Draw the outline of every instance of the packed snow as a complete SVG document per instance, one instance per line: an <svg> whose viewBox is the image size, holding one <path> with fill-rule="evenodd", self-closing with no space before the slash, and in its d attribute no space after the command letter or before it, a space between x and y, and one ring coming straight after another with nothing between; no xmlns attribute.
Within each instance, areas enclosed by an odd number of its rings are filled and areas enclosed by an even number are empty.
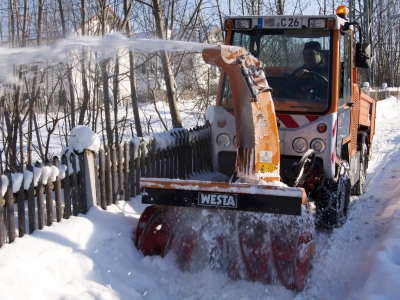
<svg viewBox="0 0 400 300"><path fill-rule="evenodd" d="M99 136L95 133L87 126L79 125L74 128L70 131L69 136L68 143L70 147L80 154L85 149L90 150L97 153L100 148L100 140Z"/></svg>
<svg viewBox="0 0 400 300"><path fill-rule="evenodd" d="M242 300L265 299L399 299L400 289L398 282L400 275L400 172L400 133L398 119L400 115L400 102L394 97L378 102L377 123L372 156L368 169L366 193L359 197L352 197L348 220L343 227L330 231L318 230L316 239L317 245L316 252L312 260L312 266L305 290L300 293L288 290L281 286L233 280L223 274L207 269L194 273L182 273L175 265L171 257L145 257L134 248L132 239L140 214L145 207L141 202L140 196L110 206L104 211L98 207L91 208L87 214L76 216L36 231L0 248L0 290L2 299L203 299L238 299Z"/></svg>

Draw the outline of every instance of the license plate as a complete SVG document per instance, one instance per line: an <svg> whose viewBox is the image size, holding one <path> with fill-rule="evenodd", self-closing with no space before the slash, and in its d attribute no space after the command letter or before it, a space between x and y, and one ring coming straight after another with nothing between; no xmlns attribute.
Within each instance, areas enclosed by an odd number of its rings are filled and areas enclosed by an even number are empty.
<svg viewBox="0 0 400 300"><path fill-rule="evenodd" d="M276 27L281 28L301 28L302 26L302 18L292 17L283 17L285 18L281 18L277 19L280 20L276 23Z"/></svg>

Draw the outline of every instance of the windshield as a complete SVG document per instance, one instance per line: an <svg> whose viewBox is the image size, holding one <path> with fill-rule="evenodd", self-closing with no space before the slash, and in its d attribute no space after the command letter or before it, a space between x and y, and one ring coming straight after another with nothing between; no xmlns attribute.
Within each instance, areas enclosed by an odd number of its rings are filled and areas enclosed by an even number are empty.
<svg viewBox="0 0 400 300"><path fill-rule="evenodd" d="M299 29L293 30L270 30L266 31L258 30L252 31L234 32L231 44L244 47L254 56L258 58L266 76L269 86L273 88L272 94L276 110L281 112L302 113L323 113L329 108L329 79L331 36L330 31ZM229 103L230 93L229 80L226 76L222 104Z"/></svg>

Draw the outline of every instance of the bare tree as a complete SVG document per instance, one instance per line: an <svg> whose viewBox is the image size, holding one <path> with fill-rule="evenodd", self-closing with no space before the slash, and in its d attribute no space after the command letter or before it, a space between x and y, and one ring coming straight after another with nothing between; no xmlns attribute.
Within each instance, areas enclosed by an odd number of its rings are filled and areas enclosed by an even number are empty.
<svg viewBox="0 0 400 300"><path fill-rule="evenodd" d="M86 58L85 60L86 52L84 48L82 49L81 64L82 88L83 88L83 101L81 106L80 111L78 122L78 125L83 125L84 123L85 115L89 104L90 98L88 87L87 77L86 72ZM81 0L81 15L82 13L81 28L82 36L85 36L85 29L86 11L85 0Z"/></svg>
<svg viewBox="0 0 400 300"><path fill-rule="evenodd" d="M104 60L102 63L102 70L103 86L104 108L105 112L105 116L106 122L105 120L106 129L107 141L107 145L112 146L113 144L113 133L111 123L111 106L110 108L111 101L109 91L109 74L107 68L108 68L109 60Z"/></svg>
<svg viewBox="0 0 400 300"><path fill-rule="evenodd" d="M42 41L42 28L43 10L44 0L38 0L38 13L37 30L37 46L40 46Z"/></svg>
<svg viewBox="0 0 400 300"><path fill-rule="evenodd" d="M160 51L160 55L163 68L165 84L166 84L167 95L173 127L176 128L182 128L182 123L179 111L177 107L176 98L175 83L171 68L171 66L168 55L167 51ZM159 0L152 0L152 9L155 20L156 26L156 36L161 39L165 39L165 35L164 30L162 19L162 14Z"/></svg>
<svg viewBox="0 0 400 300"><path fill-rule="evenodd" d="M68 86L69 87L70 103L71 119L70 126L71 128L75 127L76 122L75 121L75 96L73 80L72 75L72 66L71 64L67 64ZM60 14L60 18L62 30L62 37L65 39L67 36L66 22L64 12L63 5L63 1L62 0L58 0L58 5Z"/></svg>
<svg viewBox="0 0 400 300"><path fill-rule="evenodd" d="M143 136L142 129L139 112L138 103L138 98L136 86L136 70L134 53L131 49L129 52L129 75L131 95L131 100L134 117L135 123L135 127L137 136L141 137ZM133 1L129 2L128 0L124 0L124 14L125 18L121 28L125 29L128 37L131 37L131 28L129 20L132 7Z"/></svg>

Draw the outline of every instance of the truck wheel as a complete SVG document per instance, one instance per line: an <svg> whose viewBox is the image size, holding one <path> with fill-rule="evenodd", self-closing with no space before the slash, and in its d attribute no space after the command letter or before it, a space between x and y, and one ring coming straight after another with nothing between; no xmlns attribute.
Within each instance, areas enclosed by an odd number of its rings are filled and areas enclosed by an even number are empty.
<svg viewBox="0 0 400 300"><path fill-rule="evenodd" d="M319 225L326 228L334 228L341 227L346 222L349 203L350 201L351 188L348 163L346 161L340 168L344 168L344 172L340 175L337 180L333 179L323 179L318 186L313 194L314 196L316 207L316 220Z"/></svg>
<svg viewBox="0 0 400 300"><path fill-rule="evenodd" d="M368 165L368 150L367 146L365 142L362 142L360 152L360 171L359 169L360 175L359 180L356 182L352 189L352 194L358 196L363 194L365 190L366 180L366 173Z"/></svg>

